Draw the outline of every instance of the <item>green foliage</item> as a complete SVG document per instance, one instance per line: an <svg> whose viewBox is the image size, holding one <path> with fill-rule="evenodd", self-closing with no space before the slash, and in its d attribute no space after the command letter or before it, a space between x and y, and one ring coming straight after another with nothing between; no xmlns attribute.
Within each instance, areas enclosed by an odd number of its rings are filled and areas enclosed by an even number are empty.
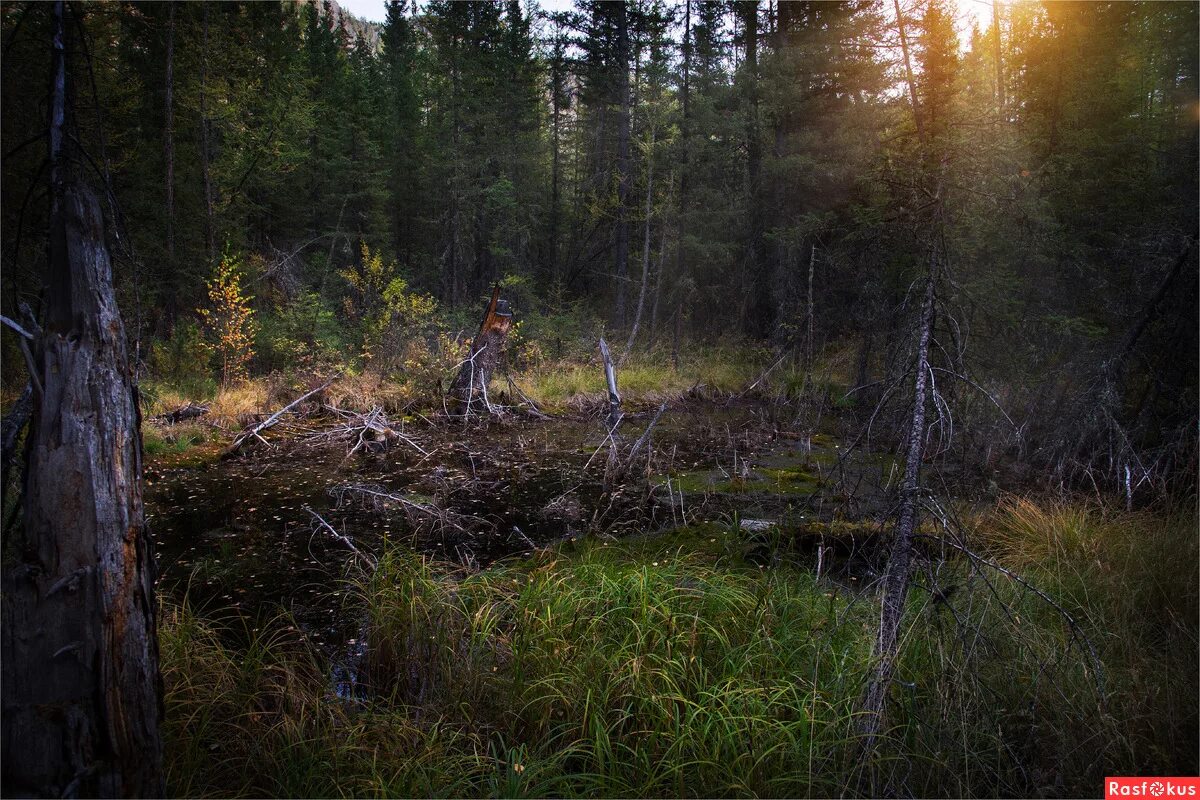
<svg viewBox="0 0 1200 800"><path fill-rule="evenodd" d="M365 243L361 247L361 261L357 268L343 270L340 274L352 288L354 294L345 301L346 313L361 329L362 353L366 363L386 373L409 366L429 350L425 337L430 334L437 307L436 301L431 297L410 291L407 281L398 274L395 262L386 265L380 252L373 253Z"/></svg>
<svg viewBox="0 0 1200 800"><path fill-rule="evenodd" d="M346 343L342 328L334 314L314 292L301 290L294 300L273 311L261 314L259 318L260 325L255 345L256 365L260 371L304 372L323 371L341 363L345 356Z"/></svg>
<svg viewBox="0 0 1200 800"><path fill-rule="evenodd" d="M209 396L215 391L215 383L209 373L211 347L205 340L205 333L199 324L191 320L181 320L169 337L153 340L149 343L148 364L151 375L159 382L173 386L180 392L197 398ZM147 391L143 385L143 395Z"/></svg>

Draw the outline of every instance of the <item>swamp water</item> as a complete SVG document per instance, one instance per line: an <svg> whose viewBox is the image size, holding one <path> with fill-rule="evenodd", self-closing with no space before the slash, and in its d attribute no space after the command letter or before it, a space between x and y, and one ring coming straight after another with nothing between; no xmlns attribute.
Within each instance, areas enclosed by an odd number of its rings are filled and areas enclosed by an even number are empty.
<svg viewBox="0 0 1200 800"><path fill-rule="evenodd" d="M769 405L693 403L664 413L653 431L649 459L643 455L631 474L605 488L609 459L606 431L599 420L583 418L516 419L410 426L404 432L414 440L346 457L347 446L283 441L234 460L172 464L167 458L150 464L146 471L146 503L163 591L204 613L240 617L249 631L285 613L336 663L335 682L362 653L361 613L347 598L353 550L315 522L313 511L364 553L377 552L386 543L399 543L454 569L481 570L500 559L525 557L537 548L590 535L641 535L705 521L733 523L736 518L788 520L793 526L828 515L847 476L847 463L839 464L839 445L829 436L800 437L781 432ZM650 421L652 412L627 415L620 428L620 451L625 454ZM853 462L854 481L877 486L886 475L879 458ZM387 498L343 488L349 485L392 496Z"/></svg>

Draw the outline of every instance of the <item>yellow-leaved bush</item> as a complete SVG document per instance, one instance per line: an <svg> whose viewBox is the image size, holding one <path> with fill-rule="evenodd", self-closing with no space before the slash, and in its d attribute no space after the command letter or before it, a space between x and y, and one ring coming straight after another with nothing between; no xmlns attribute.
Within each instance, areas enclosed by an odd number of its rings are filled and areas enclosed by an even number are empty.
<svg viewBox="0 0 1200 800"><path fill-rule="evenodd" d="M368 367L385 374L402 372L405 379L424 388L432 388L444 371L460 353L461 348L453 339L436 331L437 303L433 297L410 290L408 283L399 273L396 262L385 262L380 251L373 252L364 242L361 246L361 264L339 272L354 290L344 305L347 316L358 324L361 334L363 360Z"/></svg>
<svg viewBox="0 0 1200 800"><path fill-rule="evenodd" d="M214 268L213 275L206 281L208 300L207 305L197 310L202 320L209 354L220 363L222 385L226 388L246 377L248 364L254 354L253 347L257 326L249 295L243 284L241 260L227 250Z"/></svg>

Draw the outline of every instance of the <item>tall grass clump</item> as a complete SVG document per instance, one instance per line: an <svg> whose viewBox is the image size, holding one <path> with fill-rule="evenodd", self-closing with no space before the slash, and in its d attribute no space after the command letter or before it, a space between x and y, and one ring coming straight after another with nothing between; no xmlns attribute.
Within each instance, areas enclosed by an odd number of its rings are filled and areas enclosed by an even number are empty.
<svg viewBox="0 0 1200 800"><path fill-rule="evenodd" d="M680 551L636 557L596 544L567 560L548 560L530 569L501 569L460 580L434 574L416 557L388 556L363 593L370 610L372 651L368 677L376 694L411 705L415 713L450 715L459 726L495 740L502 749L521 748L525 791L532 794L669 795L768 795L823 794L834 790L861 665L868 651L860 622L838 621L847 603L821 591L803 574L717 569L703 556Z"/></svg>
<svg viewBox="0 0 1200 800"><path fill-rule="evenodd" d="M364 615L368 649L361 677L369 697L354 704L332 697L328 666L284 621L243 648L182 608L169 608L163 630L171 787L178 794L549 796L825 796L903 794L910 796L1090 796L1113 774L1195 774L1197 770L1197 551L1195 518L1010 499L964 523L968 544L980 557L1021 577L1019 582L979 560L952 555L918 561L888 715L889 728L877 759L865 764L853 730L879 613L875 594L816 577L785 559L772 570L749 566L737 533L720 525L697 526L661 536L568 544L477 573L441 566L399 547L384 550L375 573L353 582L352 607Z"/></svg>
<svg viewBox="0 0 1200 800"><path fill-rule="evenodd" d="M1197 534L1195 517L1119 511L1062 502L1010 498L969 525L969 540L982 555L1016 573L1047 596L1041 598L1020 583L981 564L960 559L942 568L937 585L957 588L948 604L929 594L915 599L897 699L906 709L893 734L907 757L886 776L915 794L1084 796L1097 793L1106 774L1195 774L1198 767L1198 659Z"/></svg>
<svg viewBox="0 0 1200 800"><path fill-rule="evenodd" d="M286 620L262 632L229 629L240 624L203 622L184 605L164 607L160 635L166 717L163 736L169 796L333 797L338 796L457 796L502 782L505 768L477 741L435 720L423 723L400 711L355 708L332 695L327 668L314 650ZM249 642L235 647L225 644L231 637Z"/></svg>

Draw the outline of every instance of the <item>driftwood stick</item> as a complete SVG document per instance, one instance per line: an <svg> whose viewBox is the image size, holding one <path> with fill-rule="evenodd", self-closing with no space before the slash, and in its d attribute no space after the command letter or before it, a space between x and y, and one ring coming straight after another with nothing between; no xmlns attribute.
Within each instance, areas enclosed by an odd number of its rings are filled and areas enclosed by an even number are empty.
<svg viewBox="0 0 1200 800"><path fill-rule="evenodd" d="M335 375L318 387L313 389L297 398L283 408L273 414L266 420L253 427L251 430L243 432L225 452L221 458L227 458L238 454L243 445L252 437L256 437L262 440L261 433L274 425L291 409L308 398L323 391L330 386L339 375Z"/></svg>
<svg viewBox="0 0 1200 800"><path fill-rule="evenodd" d="M374 558L358 549L351 540L345 535L339 532L334 528L323 518L309 506L306 505L302 508L313 517L316 530L323 530L332 536L333 538L349 547L354 553L368 563L373 570L377 568L377 563Z"/></svg>
<svg viewBox="0 0 1200 800"><path fill-rule="evenodd" d="M759 375L757 379L741 392L734 397L739 398L744 396L753 390L780 364L784 361L788 354L786 351L785 353L781 355L768 367Z"/></svg>
<svg viewBox="0 0 1200 800"><path fill-rule="evenodd" d="M649 438L650 434L667 407L667 403L663 402L658 409L644 432L636 441L631 449L626 463L631 466L642 447Z"/></svg>

